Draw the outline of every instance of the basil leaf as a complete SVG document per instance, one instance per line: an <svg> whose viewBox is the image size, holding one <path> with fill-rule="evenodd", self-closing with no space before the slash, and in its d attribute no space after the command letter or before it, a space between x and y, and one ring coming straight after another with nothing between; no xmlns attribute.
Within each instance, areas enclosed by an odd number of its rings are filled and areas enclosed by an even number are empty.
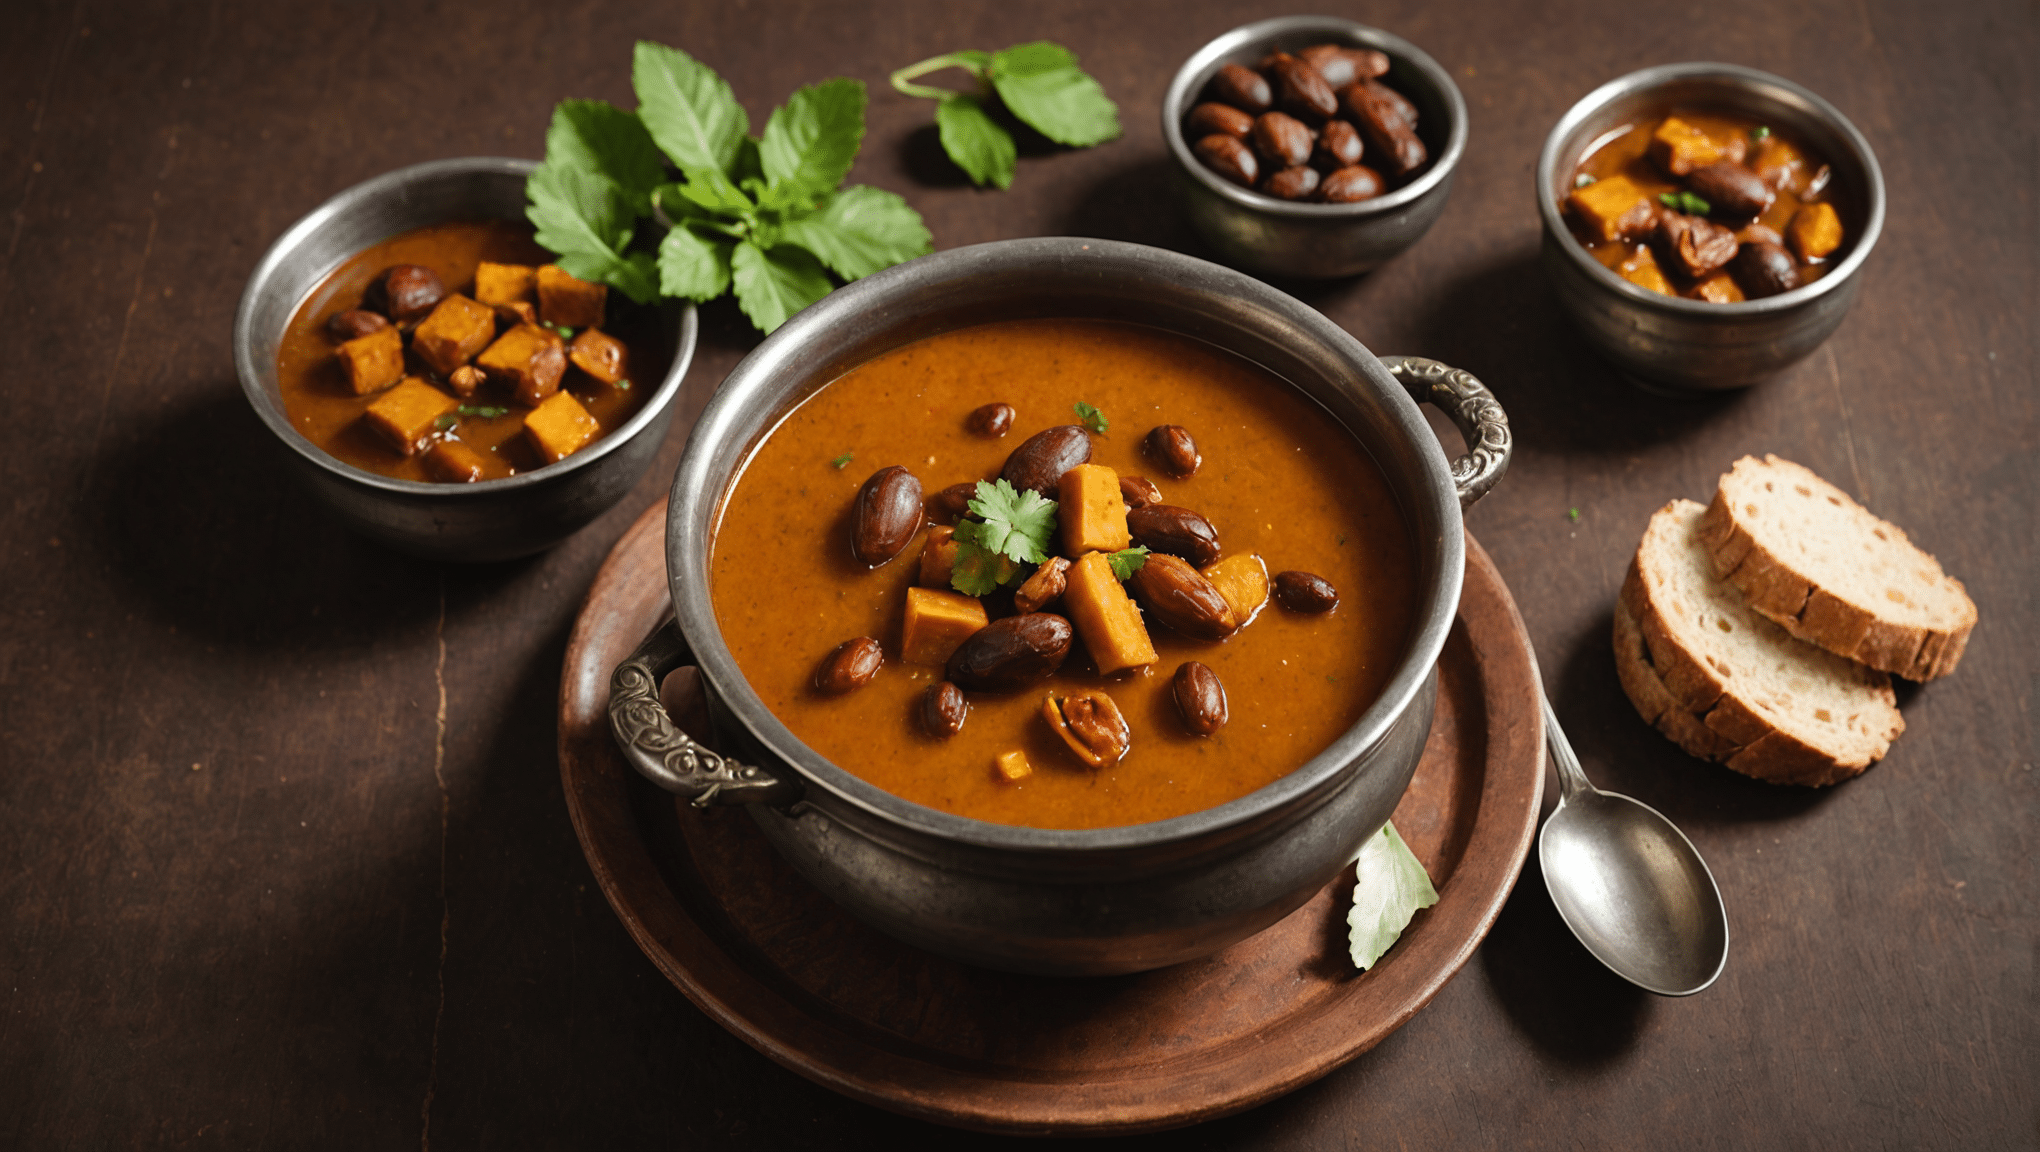
<svg viewBox="0 0 2040 1152"><path fill-rule="evenodd" d="M828 198L815 213L787 222L780 231L783 242L806 248L846 280L853 280L932 251L932 239L920 216L898 195L869 186L858 184Z"/></svg>
<svg viewBox="0 0 2040 1152"><path fill-rule="evenodd" d="M1435 905L1439 897L1427 873L1390 823L1363 845L1355 865L1356 881L1353 906L1348 916L1350 952L1355 965L1363 970L1370 968L1394 944L1417 910Z"/></svg>
<svg viewBox="0 0 2040 1152"><path fill-rule="evenodd" d="M838 78L797 90L783 107L773 110L757 148L767 186L783 190L781 196L814 196L834 190L846 176L861 145L865 130L866 88L860 80Z"/></svg>
<svg viewBox="0 0 2040 1152"><path fill-rule="evenodd" d="M683 51L640 40L635 47L632 81L640 103L639 116L659 146L693 182L709 170L726 175L733 167L749 130L748 118L726 81Z"/></svg>
<svg viewBox="0 0 2040 1152"><path fill-rule="evenodd" d="M979 186L992 184L1003 190L1009 188L1015 175L1017 150L1011 134L993 120L976 98L960 93L944 97L937 106L935 115L941 143L947 155Z"/></svg>
<svg viewBox="0 0 2040 1152"><path fill-rule="evenodd" d="M566 100L556 106L546 137L546 162L600 174L622 189L629 197L633 217L649 212L649 194L663 177L663 157L640 118L601 100Z"/></svg>
<svg viewBox="0 0 2040 1152"><path fill-rule="evenodd" d="M713 214L725 216L746 217L756 212L756 205L719 170L709 169L691 175L686 183L672 186L681 198Z"/></svg>
<svg viewBox="0 0 2040 1152"><path fill-rule="evenodd" d="M699 303L721 296L730 287L733 241L705 238L684 224L671 229L661 243L658 258L661 291L667 296L684 297Z"/></svg>
<svg viewBox="0 0 2040 1152"><path fill-rule="evenodd" d="M789 317L828 294L833 288L819 259L801 248L785 245L766 250L747 240L737 243L732 258L733 281L740 308L762 332L770 334Z"/></svg>
<svg viewBox="0 0 2040 1152"><path fill-rule="evenodd" d="M627 193L601 174L547 163L527 179L528 217L536 228L535 240L558 255L558 266L576 277L605 283L620 290L637 303L650 303L658 294L653 258L646 252L624 257L635 220Z"/></svg>
<svg viewBox="0 0 2040 1152"><path fill-rule="evenodd" d="M1077 67L1076 57L1061 46L1046 41L1016 46L993 55L988 75L1002 100L1013 114L1057 143L1077 147L1088 147L1121 135L1116 107L1096 81Z"/></svg>

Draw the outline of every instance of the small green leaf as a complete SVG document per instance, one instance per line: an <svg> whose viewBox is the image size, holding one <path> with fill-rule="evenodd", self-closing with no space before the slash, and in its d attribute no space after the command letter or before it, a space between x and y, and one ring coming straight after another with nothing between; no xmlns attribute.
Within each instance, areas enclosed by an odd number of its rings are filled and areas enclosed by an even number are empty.
<svg viewBox="0 0 2040 1152"><path fill-rule="evenodd" d="M846 452L828 462L835 468L840 470L846 467L854 458L854 452Z"/></svg>
<svg viewBox="0 0 2040 1152"><path fill-rule="evenodd" d="M1017 150L1011 133L993 120L978 99L958 92L941 99L935 114L941 143L947 156L979 186L991 184L1003 190L1009 188L1016 172Z"/></svg>
<svg viewBox="0 0 2040 1152"><path fill-rule="evenodd" d="M457 413L462 416L475 416L485 418L493 418L502 416L508 413L509 409L501 406L469 405L462 404L456 409Z"/></svg>
<svg viewBox="0 0 2040 1152"><path fill-rule="evenodd" d="M737 243L732 258L733 281L740 308L762 332L770 334L789 317L828 294L833 288L820 261L807 250L786 244L766 250L747 240Z"/></svg>
<svg viewBox="0 0 2040 1152"><path fill-rule="evenodd" d="M800 246L813 253L846 280L853 280L932 251L932 238L918 213L896 194L860 184L830 196L815 213L786 223L780 231L781 242Z"/></svg>
<svg viewBox="0 0 2040 1152"><path fill-rule="evenodd" d="M683 51L642 40L635 46L632 81L640 103L639 115L654 140L692 182L710 170L729 176L749 130L749 119L725 80Z"/></svg>
<svg viewBox="0 0 2040 1152"><path fill-rule="evenodd" d="M1109 421L1099 408L1079 400L1072 407L1082 424L1098 435L1104 435L1109 427Z"/></svg>
<svg viewBox="0 0 2040 1152"><path fill-rule="evenodd" d="M546 137L546 163L563 165L603 175L627 195L633 218L649 212L649 194L663 179L664 163L658 147L638 116L600 100L566 100L556 106Z"/></svg>
<svg viewBox="0 0 2040 1152"><path fill-rule="evenodd" d="M1753 128L1750 132L1750 138L1754 141L1761 141L1771 135L1771 130L1766 126L1760 126Z"/></svg>
<svg viewBox="0 0 2040 1152"><path fill-rule="evenodd" d="M1044 563L1055 533L1057 503L1032 490L1016 490L1004 477L993 481L978 481L975 496L967 505L970 513L983 519L984 523L967 528L958 524L956 539L969 539L992 552L1003 554L1020 563Z"/></svg>
<svg viewBox="0 0 2040 1152"><path fill-rule="evenodd" d="M729 217L745 218L756 211L756 204L720 171L709 170L692 177L684 184L665 186L673 188L679 197L711 214Z"/></svg>
<svg viewBox="0 0 2040 1152"><path fill-rule="evenodd" d="M1075 147L1088 147L1121 135L1115 104L1105 95L1101 86L1077 66L1077 58L1062 46L1044 41L1016 46L993 55L988 72L994 86L1009 111L1053 141Z"/></svg>
<svg viewBox="0 0 2040 1152"><path fill-rule="evenodd" d="M731 281L731 259L735 244L729 240L703 237L688 225L682 224L669 231L660 244L658 259L661 289L666 296L686 298L701 303L720 297L729 288Z"/></svg>
<svg viewBox="0 0 2040 1152"><path fill-rule="evenodd" d="M1660 202L1666 206L1690 215L1707 215L1712 209L1709 201L1689 191L1682 190L1677 192L1666 192L1659 195Z"/></svg>
<svg viewBox="0 0 2040 1152"><path fill-rule="evenodd" d="M814 196L833 191L847 175L864 137L867 96L863 81L838 77L794 92L785 105L771 114L758 147L765 183L780 196Z"/></svg>
<svg viewBox="0 0 2040 1152"><path fill-rule="evenodd" d="M1136 546L1113 553L1107 557L1107 561L1115 578L1122 582L1128 580L1144 566L1150 550L1147 546Z"/></svg>
<svg viewBox="0 0 2040 1152"><path fill-rule="evenodd" d="M459 422L459 418L454 414L448 413L435 418L433 422L434 428L440 431L446 431L455 427Z"/></svg>
<svg viewBox="0 0 2040 1152"><path fill-rule="evenodd" d="M1576 507L1569 508L1568 517L1571 522L1578 522L1580 518L1580 510Z"/></svg>
<svg viewBox="0 0 2040 1152"><path fill-rule="evenodd" d="M1362 970L1370 969L1397 940L1417 910L1435 905L1439 897L1424 868L1389 822L1363 845L1355 865L1356 879L1352 909L1349 914L1349 942L1353 963Z"/></svg>

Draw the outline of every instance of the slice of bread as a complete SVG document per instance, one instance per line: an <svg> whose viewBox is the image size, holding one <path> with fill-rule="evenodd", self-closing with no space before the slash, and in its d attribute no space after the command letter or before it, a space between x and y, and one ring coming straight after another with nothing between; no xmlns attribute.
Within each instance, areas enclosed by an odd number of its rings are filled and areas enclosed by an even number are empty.
<svg viewBox="0 0 2040 1152"><path fill-rule="evenodd" d="M1698 535L1705 510L1697 503L1677 499L1654 514L1625 579L1615 623L1616 656L1623 687L1642 715L1690 753L1720 762L1741 773L1776 783L1826 785L1854 776L1883 755L1904 726L1887 676L1794 638L1753 611L1737 588L1714 576L1709 551Z"/></svg>
<svg viewBox="0 0 2040 1152"><path fill-rule="evenodd" d="M1774 456L1741 458L1721 480L1701 528L1716 573L1740 588L1754 609L1795 636L1872 667L1920 682L1954 671L1977 620L1977 609L1960 582L1946 575L1935 558L1912 545L1903 531L1871 514L1844 493L1801 466Z"/></svg>

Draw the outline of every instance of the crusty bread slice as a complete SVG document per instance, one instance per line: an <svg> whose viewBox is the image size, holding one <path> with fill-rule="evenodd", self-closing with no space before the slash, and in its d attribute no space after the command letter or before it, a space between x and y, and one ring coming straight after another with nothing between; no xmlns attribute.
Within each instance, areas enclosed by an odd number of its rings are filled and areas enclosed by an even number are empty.
<svg viewBox="0 0 2040 1152"><path fill-rule="evenodd" d="M1763 461L1744 456L1721 479L1701 529L1717 573L1741 589L1754 609L1795 636L1873 667L1920 682L1954 671L1977 620L1977 609L1960 582L1946 575L1935 558L1912 545L1903 531L1871 514L1843 492L1800 465L1767 454Z"/></svg>
<svg viewBox="0 0 2040 1152"><path fill-rule="evenodd" d="M1654 514L1626 577L1616 615L1616 651L1624 688L1645 718L1691 753L1721 762L1737 772L1777 783L1826 785L1855 775L1884 755L1904 726L1887 676L1794 638L1752 611L1738 589L1714 576L1709 553L1697 534L1705 509L1691 501L1675 500Z"/></svg>

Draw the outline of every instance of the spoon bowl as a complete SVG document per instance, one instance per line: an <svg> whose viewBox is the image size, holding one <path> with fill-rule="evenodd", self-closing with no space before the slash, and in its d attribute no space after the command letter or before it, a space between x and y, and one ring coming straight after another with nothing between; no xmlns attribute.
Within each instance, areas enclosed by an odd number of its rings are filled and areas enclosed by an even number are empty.
<svg viewBox="0 0 2040 1152"><path fill-rule="evenodd" d="M1688 996L1710 987L1725 966L1729 938L1725 910L1711 872L1691 842L1661 813L1629 797L1598 790L1587 781L1547 699L1542 703L1547 735L1561 783L1561 800L1539 835L1539 858L1548 891L1564 922L1595 957L1621 977L1648 991L1667 996Z"/></svg>

